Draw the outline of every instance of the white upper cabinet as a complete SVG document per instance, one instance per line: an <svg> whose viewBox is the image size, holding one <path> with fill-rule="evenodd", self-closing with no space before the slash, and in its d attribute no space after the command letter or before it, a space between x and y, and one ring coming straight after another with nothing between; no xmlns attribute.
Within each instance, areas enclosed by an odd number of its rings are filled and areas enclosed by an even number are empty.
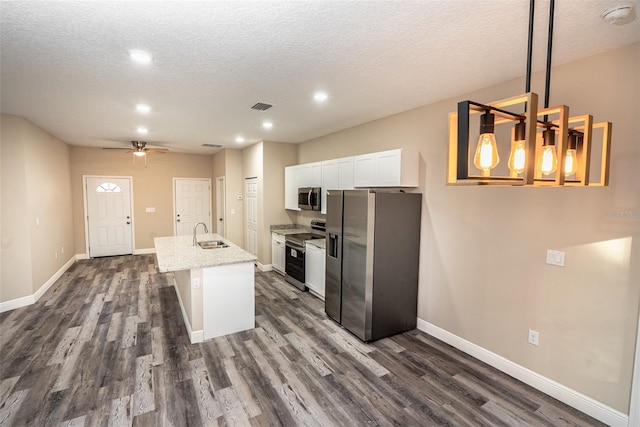
<svg viewBox="0 0 640 427"><path fill-rule="evenodd" d="M302 164L293 166L285 167L285 209L294 210L299 211L298 202L298 188L309 187L322 187L322 166L321 162L316 162L314 163Z"/></svg>
<svg viewBox="0 0 640 427"><path fill-rule="evenodd" d="M398 149L386 151L298 165L285 167L285 209L300 211L298 204L298 188L307 187L321 187L321 213L326 215L326 190L346 190L361 187L418 187L419 175L419 154L416 150Z"/></svg>
<svg viewBox="0 0 640 427"><path fill-rule="evenodd" d="M298 187L321 187L322 183L322 169L321 162L312 163L297 165L300 169L300 174L299 178Z"/></svg>
<svg viewBox="0 0 640 427"><path fill-rule="evenodd" d="M299 211L298 202L298 186L300 171L300 165L290 166L285 168L285 209L294 210Z"/></svg>
<svg viewBox="0 0 640 427"><path fill-rule="evenodd" d="M322 162L321 213L326 214L326 190L342 190L353 189L354 169L353 157L345 157L347 158L334 159Z"/></svg>
<svg viewBox="0 0 640 427"><path fill-rule="evenodd" d="M417 187L419 178L419 158L418 153L412 150L401 149L385 151L356 156L354 158L354 187Z"/></svg>

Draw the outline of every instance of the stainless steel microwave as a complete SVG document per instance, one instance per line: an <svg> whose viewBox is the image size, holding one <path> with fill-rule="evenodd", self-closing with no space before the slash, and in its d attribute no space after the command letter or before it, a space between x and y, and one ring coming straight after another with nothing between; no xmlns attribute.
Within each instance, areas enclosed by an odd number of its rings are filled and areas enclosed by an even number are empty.
<svg viewBox="0 0 640 427"><path fill-rule="evenodd" d="M321 207L320 204L321 198L320 187L305 187L298 189L298 207L303 210L307 210L320 211Z"/></svg>

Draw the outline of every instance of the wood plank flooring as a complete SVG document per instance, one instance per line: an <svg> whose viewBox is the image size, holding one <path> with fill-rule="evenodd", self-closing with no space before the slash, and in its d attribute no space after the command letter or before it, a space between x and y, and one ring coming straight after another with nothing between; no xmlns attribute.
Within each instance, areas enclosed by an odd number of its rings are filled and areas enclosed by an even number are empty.
<svg viewBox="0 0 640 427"><path fill-rule="evenodd" d="M173 275L158 273L154 254L83 260L74 264L35 305L0 314L0 426L99 426L103 425L170 426L361 426L368 425L437 426L598 426L598 422L417 330L365 345L325 316L322 302L308 293L302 293L274 273L256 273L256 329L190 345L173 285Z"/></svg>

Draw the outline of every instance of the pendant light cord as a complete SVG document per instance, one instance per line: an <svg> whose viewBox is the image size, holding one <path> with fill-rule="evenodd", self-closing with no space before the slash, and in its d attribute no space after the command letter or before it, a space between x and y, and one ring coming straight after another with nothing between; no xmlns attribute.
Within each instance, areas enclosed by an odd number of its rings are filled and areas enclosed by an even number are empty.
<svg viewBox="0 0 640 427"><path fill-rule="evenodd" d="M532 60L533 40L534 20L535 0L530 0L529 17L528 40L527 58L526 73L526 86L525 93L529 93L531 90L531 78Z"/></svg>
<svg viewBox="0 0 640 427"><path fill-rule="evenodd" d="M545 91L544 108L548 108L549 106L550 81L551 73L552 47L553 36L554 14L554 8L555 2L554 0L550 0L549 13L548 41L547 48L547 61L546 68ZM545 114L544 119L545 123L548 120L548 116Z"/></svg>

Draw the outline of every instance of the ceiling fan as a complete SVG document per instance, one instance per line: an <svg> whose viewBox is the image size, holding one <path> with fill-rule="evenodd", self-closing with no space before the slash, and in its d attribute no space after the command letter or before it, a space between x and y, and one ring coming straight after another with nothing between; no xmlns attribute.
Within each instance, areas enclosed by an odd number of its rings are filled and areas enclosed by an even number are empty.
<svg viewBox="0 0 640 427"><path fill-rule="evenodd" d="M131 141L132 148L103 148L106 149L111 149L126 150L127 153L133 153L133 166L135 166L135 157L144 157L145 161L145 168L146 166L146 153L156 153L163 154L170 151L164 148L150 147L146 147L147 143L144 141Z"/></svg>

